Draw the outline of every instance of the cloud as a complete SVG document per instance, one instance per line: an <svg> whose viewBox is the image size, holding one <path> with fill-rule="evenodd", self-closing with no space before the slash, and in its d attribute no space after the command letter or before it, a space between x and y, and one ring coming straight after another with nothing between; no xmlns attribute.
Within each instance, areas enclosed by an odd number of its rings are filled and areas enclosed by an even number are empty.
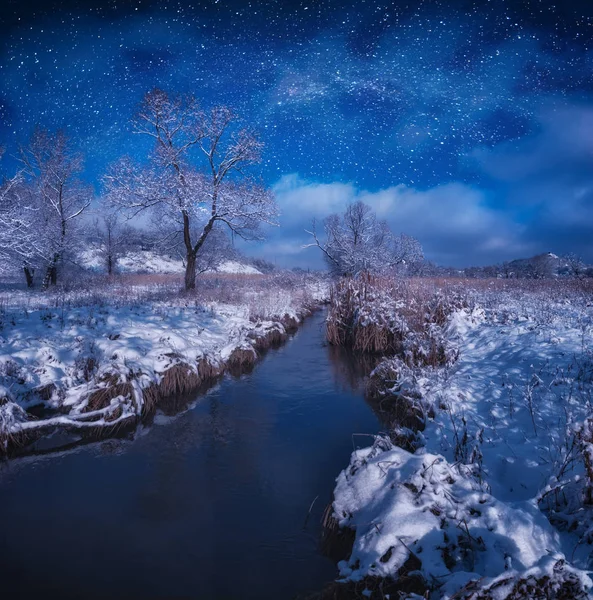
<svg viewBox="0 0 593 600"><path fill-rule="evenodd" d="M387 220L393 231L406 233L417 237L424 246L427 257L440 263L454 265L480 264L514 257L529 250L521 241L522 226L512 220L511 216L488 205L484 192L462 183L451 183L424 190L419 190L401 185L375 193L360 193L360 199L374 207L378 215Z"/></svg>
<svg viewBox="0 0 593 600"><path fill-rule="evenodd" d="M523 240L540 251L551 250L557 253L574 252L582 255L588 261L593 262L593 148L593 107L584 105L574 105L558 109L551 106L539 116L539 128L536 134L513 144L502 144L491 149L478 149L471 154L481 169L491 180L496 189L497 200L504 210L515 214L515 218L524 223Z"/></svg>
<svg viewBox="0 0 593 600"><path fill-rule="evenodd" d="M341 213L348 204L356 200L361 200L370 205L382 219L386 219L394 232L403 232L417 237L423 244L427 257L442 264L458 265L483 264L496 260L509 259L529 251L529 247L521 242L522 226L516 223L506 214L488 206L484 193L461 183L447 184L423 191L401 185L374 192L360 190L350 184L308 182L293 174L280 179L274 190L281 213L279 230L270 232L269 240L259 249L259 253L288 266L323 267L322 259L316 248L302 248L312 240L305 230L312 228L312 220L319 222L331 213Z"/></svg>
<svg viewBox="0 0 593 600"><path fill-rule="evenodd" d="M510 142L498 144L492 148L477 148L470 154L477 162L483 172L498 181L518 184L563 179L590 174L593 158L593 106L566 106L558 108L551 106L538 115L538 130L534 135Z"/></svg>
<svg viewBox="0 0 593 600"><path fill-rule="evenodd" d="M279 263L304 266L323 266L321 256L312 248L301 248L310 240L304 230L310 228L312 218L320 221L331 213L341 213L349 203L359 199L369 204L381 218L386 219L394 232L403 232L417 237L424 246L427 257L440 264L458 266L489 264L549 251L559 254L575 252L589 262L593 262L593 117L593 107L585 105L550 106L539 114L535 133L513 142L504 142L490 148L477 148L468 155L480 176L472 186L458 180L422 190L401 184L370 192L347 182L322 183L307 181L294 174L282 177L273 188L281 211L281 227L262 248L262 253L272 249Z"/></svg>

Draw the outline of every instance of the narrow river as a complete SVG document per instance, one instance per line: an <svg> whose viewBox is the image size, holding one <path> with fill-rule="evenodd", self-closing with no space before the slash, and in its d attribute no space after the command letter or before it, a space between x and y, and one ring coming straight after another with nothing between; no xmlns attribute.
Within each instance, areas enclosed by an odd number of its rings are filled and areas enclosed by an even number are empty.
<svg viewBox="0 0 593 600"><path fill-rule="evenodd" d="M252 373L238 379L229 377L196 401L189 410L171 418L162 416L133 441L111 440L58 455L0 463L0 569L4 597L113 598L287 599L318 588L336 576L336 566L319 552L320 517L333 489L335 477L347 464L353 446L352 433L375 433L381 427L357 386L352 364L324 344L323 313L316 313L283 348L269 352ZM369 438L354 437L356 445L369 444ZM309 509L316 497L308 523L304 526Z"/></svg>

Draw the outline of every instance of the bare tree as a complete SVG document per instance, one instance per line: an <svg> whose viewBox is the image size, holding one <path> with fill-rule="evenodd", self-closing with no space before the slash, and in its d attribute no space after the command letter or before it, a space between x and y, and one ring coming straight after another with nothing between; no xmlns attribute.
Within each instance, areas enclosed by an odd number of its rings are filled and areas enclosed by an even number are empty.
<svg viewBox="0 0 593 600"><path fill-rule="evenodd" d="M96 233L96 240L99 253L103 261L107 274L112 275L116 268L118 259L125 251L133 234L132 229L123 219L121 215L116 211L112 211L105 213L101 218L95 219L94 226Z"/></svg>
<svg viewBox="0 0 593 600"><path fill-rule="evenodd" d="M319 239L315 226L308 232L315 241L303 247L317 247L322 251L328 267L334 275L345 276L353 276L363 272L381 271L403 263L407 260L419 260L424 256L419 242L410 236L402 235L394 237L385 221L377 219L371 207L361 201L357 201L347 207L343 215L332 214L323 221L325 241Z"/></svg>
<svg viewBox="0 0 593 600"><path fill-rule="evenodd" d="M587 267L586 265L580 256L575 253L570 253L563 256L568 272L570 276L576 279L583 280L586 276Z"/></svg>
<svg viewBox="0 0 593 600"><path fill-rule="evenodd" d="M152 139L155 144L147 165L141 168L124 159L114 165L105 178L106 187L113 202L125 208L133 215L148 209L157 214L162 225L173 229L181 234L185 251L185 290L195 289L197 255L217 223L224 224L235 234L245 239L259 239L258 230L262 223L275 224L276 208L274 200L270 192L247 174L246 169L260 160L262 145L248 129L238 127L236 115L227 107L218 107L206 112L201 110L193 97L174 97L161 90L156 89L147 93L133 122L134 132Z"/></svg>
<svg viewBox="0 0 593 600"><path fill-rule="evenodd" d="M92 197L92 189L79 179L82 168L82 156L72 151L68 139L62 130L54 134L38 127L32 135L29 145L21 150L20 155L28 194L29 214L29 228L36 231L30 242L30 257L25 267L27 282L32 281L32 270L37 265L43 266L45 273L43 281L44 288L57 282L58 268L68 253L74 250L77 243L79 218L90 205Z"/></svg>
<svg viewBox="0 0 593 600"><path fill-rule="evenodd" d="M237 259L239 254L233 247L230 238L220 225L214 225L210 233L196 254L196 275L216 270L223 262L230 260ZM161 231L161 235L155 237L153 247L159 252L179 257L186 265L186 249L182 234L178 229L174 229L168 232ZM196 240L200 232L192 231L192 238Z"/></svg>
<svg viewBox="0 0 593 600"><path fill-rule="evenodd" d="M28 207L25 202L26 195L23 190L22 179L22 173L18 172L13 177L5 179L0 185L0 272L7 272L13 267L17 261L23 261L27 275L26 265L30 252L30 242L31 232L27 218ZM4 153L4 149L0 146L0 159ZM32 286L32 279L27 278L27 283Z"/></svg>
<svg viewBox="0 0 593 600"><path fill-rule="evenodd" d="M406 269L409 271L420 270L419 266L424 260L424 254L422 246L416 238L403 233L393 239L392 265L406 265Z"/></svg>

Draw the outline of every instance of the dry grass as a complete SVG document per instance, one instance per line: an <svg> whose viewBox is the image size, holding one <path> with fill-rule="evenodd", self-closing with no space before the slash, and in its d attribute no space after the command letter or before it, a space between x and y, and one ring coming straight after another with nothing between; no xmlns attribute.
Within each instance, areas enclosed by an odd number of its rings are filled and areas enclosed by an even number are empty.
<svg viewBox="0 0 593 600"><path fill-rule="evenodd" d="M355 539L355 531L348 528L340 528L338 519L334 516L333 507L333 503L329 503L325 509L322 518L322 527L321 550L324 555L330 558L335 562L348 559L351 555Z"/></svg>
<svg viewBox="0 0 593 600"><path fill-rule="evenodd" d="M453 310L469 305L469 300L466 293L456 285L445 279L443 286L432 280L406 280L384 277L367 276L355 280L348 279L338 282L332 289L327 326L327 338L332 345L348 347L357 352L396 356L400 356L410 365L423 365L436 366L446 364L452 357L448 356L445 342L441 331Z"/></svg>
<svg viewBox="0 0 593 600"><path fill-rule="evenodd" d="M274 327L274 328L268 330L262 335L258 334L258 332L253 332L250 336L252 342L257 352L262 353L269 349L278 347L285 342L288 336L286 332L279 328Z"/></svg>
<svg viewBox="0 0 593 600"><path fill-rule="evenodd" d="M257 353L253 347L243 347L241 348L236 348L231 354L227 361L227 368L230 373L235 376L250 372L253 368L258 357Z"/></svg>
<svg viewBox="0 0 593 600"><path fill-rule="evenodd" d="M161 380L158 387L160 397L168 397L176 395L184 395L190 393L199 388L203 381L196 370L185 364L178 364L171 367L163 373Z"/></svg>
<svg viewBox="0 0 593 600"><path fill-rule="evenodd" d="M81 411L84 413L92 412L107 408L113 399L119 396L128 397L133 397L134 392L133 387L130 383L126 382L122 383L117 383L113 385L108 385L95 391L90 394L86 407Z"/></svg>

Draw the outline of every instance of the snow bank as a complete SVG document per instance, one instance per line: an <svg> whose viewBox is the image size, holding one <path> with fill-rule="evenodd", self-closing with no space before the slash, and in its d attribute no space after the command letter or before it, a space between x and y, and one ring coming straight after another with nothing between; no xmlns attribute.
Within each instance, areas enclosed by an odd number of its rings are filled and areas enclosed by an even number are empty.
<svg viewBox="0 0 593 600"><path fill-rule="evenodd" d="M116 270L121 273L158 274L181 274L185 272L185 266L182 259L148 250L138 250L136 251L129 251L118 257ZM99 249L95 248L87 248L79 254L78 260L81 266L92 271L101 272L105 270L104 260ZM217 273L252 275L262 275L261 271L252 266L236 261L225 261L208 272Z"/></svg>
<svg viewBox="0 0 593 600"><path fill-rule="evenodd" d="M591 424L593 389L593 305L588 294L519 290L468 290L468 307L453 311L444 327L448 346L455 348L456 363L440 368L405 363L401 358L388 358L372 373L373 392L384 399L412 398L415 410L423 411L414 432L396 422L390 439L378 437L373 447L354 452L349 467L338 476L333 512L341 527L353 528L356 535L351 557L339 566L343 581L364 581L371 576L397 578L410 569L410 560L435 598L538 598L533 589L556 589L558 594L540 597L585 598L592 583L585 573L589 568L593 535L593 428Z"/></svg>
<svg viewBox="0 0 593 600"><path fill-rule="evenodd" d="M356 535L351 558L339 564L340 576L356 580L369 576L396 577L411 556L419 560L421 576L428 582L440 582L440 598L449 598L470 581L481 579L481 586L487 586L502 573L520 572L565 558L560 550L559 536L534 501L511 503L501 502L487 492L485 484L480 485L463 466L450 464L443 456L426 453L412 454L396 446L385 450L385 439L371 448L357 451L353 454L350 465L338 478L335 493L334 512L339 517L340 526L355 529ZM583 574L582 582L591 583Z"/></svg>
<svg viewBox="0 0 593 600"><path fill-rule="evenodd" d="M95 304L78 306L63 299L55 304L52 296L36 296L34 308L19 309L8 302L0 320L0 435L4 444L9 441L24 443L30 441L31 436L57 428L80 431L134 424L168 397L190 392L229 369L240 369L253 363L260 352L286 338L287 330L294 328L316 303L314 296L323 294L323 286L311 280L304 289L286 290L273 285L256 288L246 285L234 304L199 300L197 296L170 294L168 298L143 300L128 304L116 305L104 300ZM35 305L44 298L47 305L38 309Z"/></svg>

